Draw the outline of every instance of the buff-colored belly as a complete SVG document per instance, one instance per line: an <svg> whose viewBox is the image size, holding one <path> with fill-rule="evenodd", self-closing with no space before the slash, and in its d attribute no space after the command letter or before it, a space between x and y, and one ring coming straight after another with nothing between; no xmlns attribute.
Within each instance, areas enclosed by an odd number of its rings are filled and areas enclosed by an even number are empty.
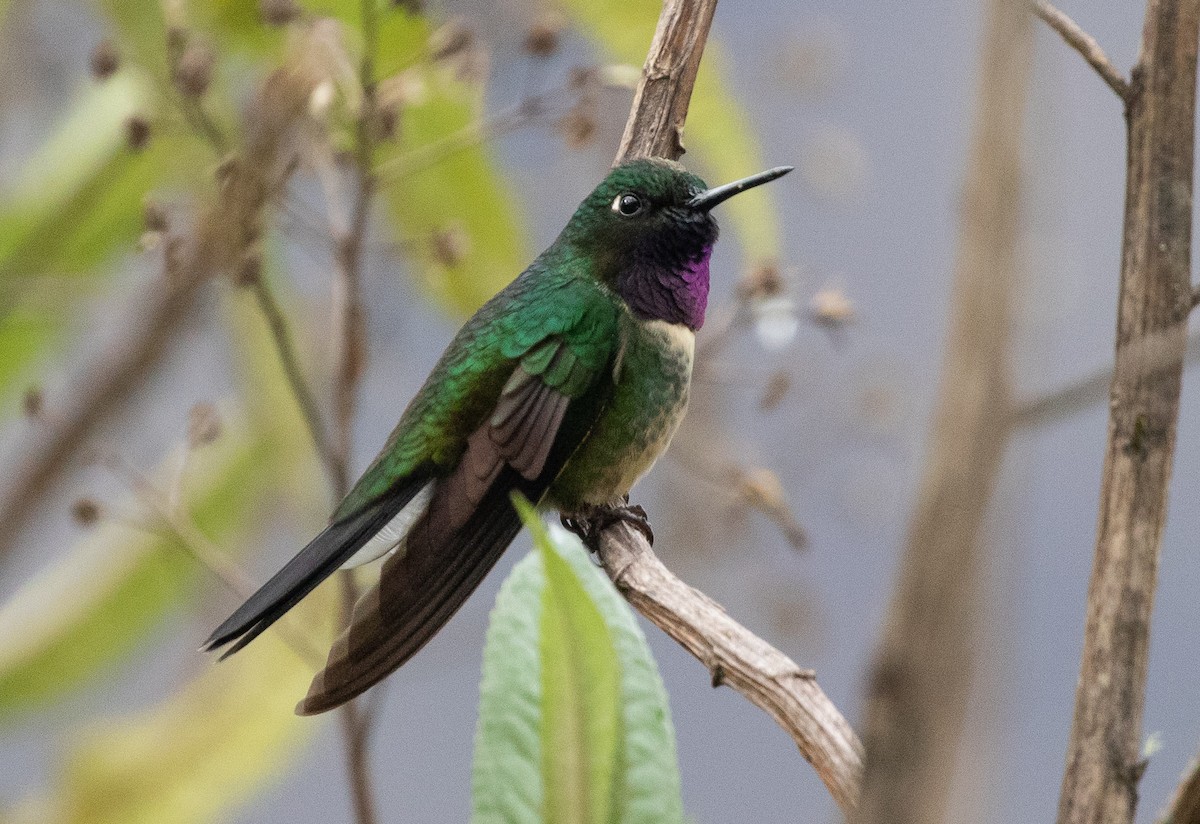
<svg viewBox="0 0 1200 824"><path fill-rule="evenodd" d="M684 326L655 321L641 323L632 320L624 332L626 336L623 356L616 372L616 385L613 396L598 422L550 489L548 503L567 512L588 504L604 504L628 492L635 482L647 472L668 446L686 411L694 348L694 334Z"/></svg>

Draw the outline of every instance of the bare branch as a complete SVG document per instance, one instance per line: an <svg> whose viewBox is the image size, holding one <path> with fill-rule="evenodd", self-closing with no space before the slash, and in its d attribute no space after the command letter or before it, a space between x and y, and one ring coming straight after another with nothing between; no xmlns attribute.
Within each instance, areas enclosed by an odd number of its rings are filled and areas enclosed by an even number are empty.
<svg viewBox="0 0 1200 824"><path fill-rule="evenodd" d="M666 0L664 4L634 98L630 115L614 163L637 157L662 157L677 160L684 152L682 134L692 92L717 0Z"/></svg>
<svg viewBox="0 0 1200 824"><path fill-rule="evenodd" d="M853 808L857 797L863 749L849 724L820 688L811 672L804 669L731 618L719 604L673 575L657 558L641 534L623 522L603 531L597 551L606 572L631 605L710 669L714 686L729 685L767 713L790 735L844 811Z"/></svg>
<svg viewBox="0 0 1200 824"><path fill-rule="evenodd" d="M330 478L331 487L341 482L338 466L329 443L313 391L304 377L286 316L264 278L258 274L249 285L254 292L261 312L267 324L288 385L297 402L315 448Z"/></svg>
<svg viewBox="0 0 1200 824"><path fill-rule="evenodd" d="M1200 824L1200 760L1193 760L1189 765L1165 809L1158 817L1157 824Z"/></svg>
<svg viewBox="0 0 1200 824"><path fill-rule="evenodd" d="M1066 43L1078 52L1101 77L1104 81L1123 101L1129 98L1129 82L1111 62L1096 40L1088 34L1071 18L1046 0L1033 0L1031 5L1033 12L1059 34Z"/></svg>
<svg viewBox="0 0 1200 824"><path fill-rule="evenodd" d="M366 314L361 295L362 260L373 194L376 188L374 164L377 103L375 69L375 58L378 47L378 4L373 0L362 0L361 9L364 46L360 72L363 100L357 123L355 144L357 187L349 228L344 236L335 236L335 339L338 345L334 389L333 435L331 457L335 499L340 501L350 489L349 463L359 383L365 364L366 350ZM360 701L349 701L340 709L340 716L344 732L347 767L357 824L374 824L378 819L372 785L368 748L371 719ZM344 624L349 624L360 593L351 572L344 572L341 577Z"/></svg>
<svg viewBox="0 0 1200 824"><path fill-rule="evenodd" d="M913 824L942 821L955 767L975 659L982 562L985 547L984 522L1001 465L1008 430L1006 412L1010 389L1009 342L1020 224L1021 138L1032 63L1033 23L1023 7L1011 0L990 0L983 47L979 97L966 180L947 345L928 454L895 593L872 674L864 733L867 755L862 798L852 824Z"/></svg>
<svg viewBox="0 0 1200 824"><path fill-rule="evenodd" d="M1108 399L1114 369L1110 366L1084 377L1067 386L1016 404L1010 416L1010 425L1016 427L1037 427L1071 415L1102 402ZM1185 366L1200 363L1200 330L1188 334L1184 360ZM1169 366L1165 361L1160 366ZM1193 306L1196 299L1193 292Z"/></svg>
<svg viewBox="0 0 1200 824"><path fill-rule="evenodd" d="M1083 653L1058 814L1058 824L1133 822L1142 769L1141 741L1151 617L1174 451L1191 296L1190 270L1197 37L1200 26L1200 0L1148 0L1139 60L1127 101L1128 142L1126 198L1115 361L1094 563L1089 587Z"/></svg>

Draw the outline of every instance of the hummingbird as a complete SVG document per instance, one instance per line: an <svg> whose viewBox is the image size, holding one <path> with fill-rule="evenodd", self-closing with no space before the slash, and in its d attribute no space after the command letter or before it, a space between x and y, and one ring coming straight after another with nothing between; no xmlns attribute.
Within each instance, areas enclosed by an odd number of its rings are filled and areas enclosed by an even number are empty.
<svg viewBox="0 0 1200 824"><path fill-rule="evenodd" d="M673 161L642 158L616 165L582 203L554 242L461 328L401 417L380 453L334 511L328 526L212 633L203 647L209 651L228 646L223 658L245 647L334 572L382 558L378 582L355 603L350 621L296 711L302 715L321 713L349 701L393 672L421 649L469 597L522 528L511 498L517 492L544 509L557 509L568 524L601 514L634 522L648 532L643 511L620 503L666 448L686 412L696 333L703 325L710 285L710 257L719 232L711 210L736 194L781 177L793 167L778 167L713 189Z"/></svg>

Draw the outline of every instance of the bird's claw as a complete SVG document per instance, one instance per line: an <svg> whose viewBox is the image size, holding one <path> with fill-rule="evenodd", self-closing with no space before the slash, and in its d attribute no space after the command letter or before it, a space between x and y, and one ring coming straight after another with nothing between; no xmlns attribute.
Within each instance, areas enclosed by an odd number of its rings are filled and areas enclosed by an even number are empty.
<svg viewBox="0 0 1200 824"><path fill-rule="evenodd" d="M560 515L560 521L565 528L577 535L592 552L598 552L600 534L610 526L619 522L627 523L640 532L652 547L654 543L654 534L643 506L628 504L628 494L624 498L626 504L621 506L597 506L586 511Z"/></svg>

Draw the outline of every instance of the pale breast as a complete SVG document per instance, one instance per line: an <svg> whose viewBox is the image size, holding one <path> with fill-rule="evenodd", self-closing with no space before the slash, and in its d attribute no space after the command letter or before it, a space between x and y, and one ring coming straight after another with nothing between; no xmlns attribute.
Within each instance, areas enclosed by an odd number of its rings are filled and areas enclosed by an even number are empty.
<svg viewBox="0 0 1200 824"><path fill-rule="evenodd" d="M564 509L570 510L582 504L603 504L627 492L667 448L686 411L694 350L694 333L684 325L657 321L639 321L629 318L622 330L622 351L614 370L615 390L612 398L588 437L568 463L550 491L551 502Z"/></svg>

